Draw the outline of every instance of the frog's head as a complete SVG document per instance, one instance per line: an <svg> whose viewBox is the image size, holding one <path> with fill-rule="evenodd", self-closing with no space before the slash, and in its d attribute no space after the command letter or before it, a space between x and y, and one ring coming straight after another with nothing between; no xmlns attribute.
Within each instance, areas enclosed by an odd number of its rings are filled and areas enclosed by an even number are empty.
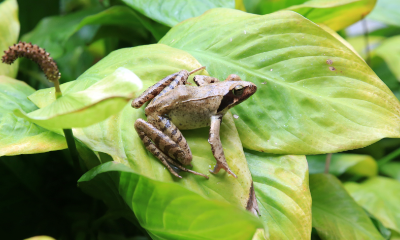
<svg viewBox="0 0 400 240"><path fill-rule="evenodd" d="M240 77L234 74L232 74L228 76L228 77L223 83L228 91L224 94L223 98L219 107L217 111L219 113L224 113L231 108L239 104L250 97L251 96L256 92L257 88L257 86L253 83L241 80Z"/></svg>

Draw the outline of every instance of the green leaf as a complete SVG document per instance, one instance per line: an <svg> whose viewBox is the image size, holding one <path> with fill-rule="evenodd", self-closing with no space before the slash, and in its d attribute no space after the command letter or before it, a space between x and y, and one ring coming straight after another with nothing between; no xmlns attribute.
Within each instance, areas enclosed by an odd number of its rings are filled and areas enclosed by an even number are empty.
<svg viewBox="0 0 400 240"><path fill-rule="evenodd" d="M301 14L312 21L317 23L326 25L335 31L343 29L359 21L364 18L367 14L371 12L374 7L377 0L322 0L311 0L300 5L287 8L287 10L292 10L297 12Z"/></svg>
<svg viewBox="0 0 400 240"><path fill-rule="evenodd" d="M355 175L372 177L377 175L378 169L375 159L368 155L354 154L333 154L331 158L331 164L330 162L329 172L334 175L338 176L344 173ZM307 158L310 170L310 174L319 173L324 172L325 167L326 155L308 155Z"/></svg>
<svg viewBox="0 0 400 240"><path fill-rule="evenodd" d="M0 156L9 155L30 154L64 149L67 147L64 137L49 131L13 114L14 109L20 109L27 112L33 111L37 109L35 105L27 99L27 96L33 93L35 89L33 89L25 83L5 76L0 76L0 101L6 104L1 104L0 109Z"/></svg>
<svg viewBox="0 0 400 240"><path fill-rule="evenodd" d="M365 36L358 36L354 37L346 38L346 41L351 44L351 45L363 59L367 59L367 54L373 55L371 49L367 49L366 43ZM368 36L368 39L369 47L381 45L379 44L386 38L382 36ZM386 79L381 78L384 80Z"/></svg>
<svg viewBox="0 0 400 240"><path fill-rule="evenodd" d="M265 239L310 239L311 231L311 197L308 184L308 169L307 162L304 156L275 155L250 151L245 153L248 164L253 177L254 187L262 220L264 224L265 235Z"/></svg>
<svg viewBox="0 0 400 240"><path fill-rule="evenodd" d="M312 205L312 225L317 231L319 236L325 240L336 239L358 239L362 240L371 239L371 240L384 239L377 230L368 216L364 211L351 197L346 191L340 181L332 175L326 174L310 174L310 187L313 204Z"/></svg>
<svg viewBox="0 0 400 240"><path fill-rule="evenodd" d="M399 12L400 6L400 2L396 0L378 0L376 5L372 12L368 15L368 18L371 19L379 21L387 24L396 26L400 26L400 16Z"/></svg>
<svg viewBox="0 0 400 240"><path fill-rule="evenodd" d="M27 114L19 109L15 109L15 114L48 129L58 129L79 128L86 127L106 119L112 115L116 114L126 106L128 101L133 98L135 93L142 88L142 82L133 72L123 67L117 69L110 75L97 82L90 79L78 83L82 89L73 88L75 86L68 83L61 86L61 91L64 92L63 96L54 101L54 88L41 90L31 98L38 98L42 95L53 94L53 98L48 102L55 101L47 106ZM44 97L41 101L45 101Z"/></svg>
<svg viewBox="0 0 400 240"><path fill-rule="evenodd" d="M33 237L25 239L26 240L55 240L54 238L47 236L36 236L34 237Z"/></svg>
<svg viewBox="0 0 400 240"><path fill-rule="evenodd" d="M152 1L138 0L123 0L126 4L148 17L158 22L171 27L187 19L198 16L202 14L208 10L214 8L235 8L235 1L231 0L194 0L190 1L180 0L165 1L159 0Z"/></svg>
<svg viewBox="0 0 400 240"><path fill-rule="evenodd" d="M111 191L117 193L130 208L137 218L139 222L149 233L153 239L251 239L257 228L262 227L259 219L250 213L224 201L210 200L175 183L163 182L157 181L139 174L128 167L122 164L114 162L110 162L101 165L91 170L79 179L78 183L81 188L88 192L98 196L108 195Z"/></svg>
<svg viewBox="0 0 400 240"><path fill-rule="evenodd" d="M20 25L18 18L18 5L16 0L6 0L0 4L0 50L1 54L10 46L16 43L19 35ZM0 75L3 75L11 77L16 77L18 69L18 62L12 65L0 64Z"/></svg>
<svg viewBox="0 0 400 240"><path fill-rule="evenodd" d="M95 14L101 10L97 8L90 8L92 9L79 11L74 13L63 16L59 16L49 17L42 19L37 25L34 30L26 34L21 39L26 42L32 42L32 44L36 44L43 48L45 48L51 55L54 59L61 57L64 53L64 45L69 38L79 29L77 27L82 20L86 17L90 15Z"/></svg>
<svg viewBox="0 0 400 240"><path fill-rule="evenodd" d="M359 205L360 205L368 211L379 220L381 221L384 226L400 233L400 215L398 214L400 211L400 182L393 179L382 177L374 177L376 178L371 178L360 184L351 182L344 185L346 189Z"/></svg>
<svg viewBox="0 0 400 240"><path fill-rule="evenodd" d="M398 66L399 66L400 62L400 36L396 36L394 37L388 38L383 41L374 51L376 55L384 59L387 64L389 68L396 77L399 82L400 80L400 70Z"/></svg>
<svg viewBox="0 0 400 240"><path fill-rule="evenodd" d="M396 179L399 181L400 181L400 163L398 162L389 162L380 167L380 171L386 175Z"/></svg>
<svg viewBox="0 0 400 240"><path fill-rule="evenodd" d="M174 27L160 42L186 51L191 54L203 65L207 66L207 71L213 76L222 79L233 73L239 75L244 80L254 82L259 88L254 95L231 111L240 117L235 120L244 147L255 150L281 154L313 154L342 151L366 146L385 137L400 137L399 102L389 89L375 74L362 59L333 36L303 17L293 12L284 11L262 16L244 13L240 11L227 9L213 9L199 17L190 19Z"/></svg>
<svg viewBox="0 0 400 240"><path fill-rule="evenodd" d="M271 13L283 9L295 11L314 22L324 24L336 31L340 30L360 20L364 17L374 8L376 0L311 0L307 1L303 0L287 0L265 1L259 0L255 1L251 0L246 0L244 1L247 11L253 13L262 14L260 15Z"/></svg>
<svg viewBox="0 0 400 240"><path fill-rule="evenodd" d="M242 146L231 114L227 114L224 118L221 127L220 136L227 161L231 169L239 178L234 178L222 170L219 174L214 175L208 172L214 167L216 161L212 154L210 146L208 142L209 130L205 128L187 131L182 131L191 149L193 156L193 170L199 172L207 174L210 178L209 180L192 174L182 172L183 179L177 179L151 154L145 148L133 126L135 121L138 117L145 119L143 108L139 109L134 109L127 104L121 112L100 123L81 129L74 129L74 136L83 142L92 150L109 154L116 161L126 164L136 172L153 179L166 182L177 182L186 188L196 192L204 197L226 201L243 208L247 207L251 184L251 175L247 165ZM100 81L104 78L108 78L121 66L130 71L134 72L142 79L145 86L149 86L169 75L183 69L192 70L201 66L196 60L186 52L160 44L150 45L123 49L115 51L103 59L87 71L76 81L66 84L66 93L84 89L88 84ZM46 106L46 102L51 102L52 94L47 91L40 91L31 97L32 101L41 108Z"/></svg>
<svg viewBox="0 0 400 240"><path fill-rule="evenodd" d="M128 7L120 6L115 6L100 12L100 8L92 8L63 16L57 16L45 18L40 22L34 30L23 36L22 40L36 44L44 48L50 53L53 58L59 58L65 53L64 45L71 36L83 27L89 25L111 25L124 27L136 33L137 38L147 38L147 33L143 27L142 23L146 23L145 19L140 17L130 9ZM150 24L146 25L150 27Z"/></svg>

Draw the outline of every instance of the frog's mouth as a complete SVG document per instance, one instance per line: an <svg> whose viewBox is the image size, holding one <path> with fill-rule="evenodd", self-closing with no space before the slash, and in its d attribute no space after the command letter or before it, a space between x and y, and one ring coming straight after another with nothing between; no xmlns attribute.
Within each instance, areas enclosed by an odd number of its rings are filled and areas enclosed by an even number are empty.
<svg viewBox="0 0 400 240"><path fill-rule="evenodd" d="M232 90L228 92L228 93L224 95L220 105L218 108L217 113L223 112L225 109L225 111L240 103L244 101L254 94L256 92L257 88L255 84L250 84L246 86L245 87L243 93L239 96L235 95Z"/></svg>

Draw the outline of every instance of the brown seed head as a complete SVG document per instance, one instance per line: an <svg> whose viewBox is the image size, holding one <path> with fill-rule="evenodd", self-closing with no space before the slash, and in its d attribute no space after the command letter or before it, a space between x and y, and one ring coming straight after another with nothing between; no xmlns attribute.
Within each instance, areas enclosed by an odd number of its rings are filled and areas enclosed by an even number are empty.
<svg viewBox="0 0 400 240"><path fill-rule="evenodd" d="M9 49L3 52L6 53L2 57L2 62L11 65L16 59L20 57L24 57L28 58L37 63L50 81L55 81L59 79L61 75L55 62L45 50L36 45L32 45L31 43L20 42L9 47Z"/></svg>

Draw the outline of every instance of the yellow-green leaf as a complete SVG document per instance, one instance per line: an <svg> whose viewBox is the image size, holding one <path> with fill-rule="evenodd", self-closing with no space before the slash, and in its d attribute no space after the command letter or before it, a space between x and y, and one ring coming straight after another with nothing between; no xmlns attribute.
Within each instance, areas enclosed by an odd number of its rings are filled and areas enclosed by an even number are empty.
<svg viewBox="0 0 400 240"><path fill-rule="evenodd" d="M308 182L308 169L307 162L304 156L275 155L248 151L246 156L253 179L255 191L262 220L264 224L265 239L310 239L311 231L311 197ZM261 239L259 232L255 239Z"/></svg>
<svg viewBox="0 0 400 240"><path fill-rule="evenodd" d="M260 16L229 9L213 9L199 17L190 19L174 27L160 42L176 48L184 50L191 54L203 65L207 66L207 71L213 76L222 79L233 73L238 75L244 80L254 82L259 88L254 95L230 111L240 117L235 120L243 145L250 149L280 154L313 154L342 151L366 146L385 137L400 137L400 103L390 90L361 58L338 39L297 13L286 11Z"/></svg>
<svg viewBox="0 0 400 240"><path fill-rule="evenodd" d="M0 55L2 55L4 51L8 49L8 47L16 43L19 35L20 25L18 18L18 5L16 0L6 0L0 4ZM12 65L2 64L0 62L0 75L5 75L11 77L16 77L18 69L18 61Z"/></svg>
<svg viewBox="0 0 400 240"><path fill-rule="evenodd" d="M288 10L292 10L301 14L305 17L316 23L324 24L336 31L340 30L364 18L375 6L376 0L308 0L310 1L302 0L276 0L272 1L254 0L245 0L244 2L248 12L260 14L266 14L285 9Z"/></svg>
<svg viewBox="0 0 400 240"><path fill-rule="evenodd" d="M66 142L64 137L55 133L49 131L35 124L13 114L14 109L20 109L27 112L33 111L37 109L35 105L27 99L28 95L32 94L35 90L23 82L4 76L0 76L0 100L3 104L0 105L0 156L9 155L29 154L45 152L63 149L67 147Z"/></svg>
<svg viewBox="0 0 400 240"><path fill-rule="evenodd" d="M331 158L331 162L329 168L329 172L337 176L345 173L355 175L372 177L377 175L378 171L378 167L375 159L368 155L356 154L333 154ZM324 172L326 159L326 155L311 155L306 157L307 159L311 174Z"/></svg>
<svg viewBox="0 0 400 240"><path fill-rule="evenodd" d="M224 201L212 200L186 188L183 186L175 183L158 181L139 174L130 168L122 164L114 162L108 162L92 169L79 179L78 184L82 188L87 192L97 197L114 201L124 202L128 206L131 211L126 213L128 215L135 215L142 227L146 229L152 239L168 239L185 240L192 239L217 240L221 239L232 240L242 239L241 240L251 239L257 228L263 227L260 220L255 216L245 210Z"/></svg>
<svg viewBox="0 0 400 240"><path fill-rule="evenodd" d="M126 106L130 99L134 97L136 92L142 88L142 83L135 73L123 67L115 70L113 73L97 82L90 79L80 83L81 89L74 88L75 85L68 83L61 86L62 93L64 92L63 96L54 101L54 88L42 90L35 94L32 99L37 98L41 95L53 95L53 98L49 98L46 106L42 107L44 104L37 104L43 108L32 112L26 113L16 108L15 114L48 129L54 129L79 128L86 127L106 119L112 115L116 114ZM46 99L41 97L40 101L44 101Z"/></svg>
<svg viewBox="0 0 400 240"><path fill-rule="evenodd" d="M310 177L310 188L313 201L312 208L313 221L313 226L317 231L322 240L345 240L349 239L360 240L382 240L384 239L377 230L368 216L365 212L348 194L339 180L331 174L312 174Z"/></svg>
<svg viewBox="0 0 400 240"><path fill-rule="evenodd" d="M366 209L367 211L381 221L384 226L399 233L400 233L400 215L398 214L400 211L400 182L396 180L384 177L373 177L361 183L350 182L345 184L346 189L359 205Z"/></svg>
<svg viewBox="0 0 400 240"><path fill-rule="evenodd" d="M182 172L183 179L178 179L171 175L167 169L149 152L145 148L134 128L134 122L139 117L146 120L143 109L133 109L130 105L126 105L120 113L111 117L107 120L82 129L74 129L74 136L83 142L92 150L107 153L116 161L123 163L139 174L164 182L175 182L207 198L223 200L244 208L246 207L249 196L251 184L251 177L242 148L240 140L231 113L225 116L222 123L220 135L226 158L231 169L239 178L234 178L222 170L219 174L214 175L208 172L214 167L216 162L208 142L209 128L204 128L182 132L185 137L193 154L193 170L206 174L210 177L209 181L199 176ZM116 50L88 70L75 81L67 84L66 94L84 89L90 84L101 81L112 76L115 71L123 66L128 71L134 72L142 79L145 86L149 86L160 80L166 76L184 69L192 70L202 66L191 55L183 51L159 44ZM46 101L51 102L52 94L47 91L40 91L30 98L40 107L46 106Z"/></svg>

